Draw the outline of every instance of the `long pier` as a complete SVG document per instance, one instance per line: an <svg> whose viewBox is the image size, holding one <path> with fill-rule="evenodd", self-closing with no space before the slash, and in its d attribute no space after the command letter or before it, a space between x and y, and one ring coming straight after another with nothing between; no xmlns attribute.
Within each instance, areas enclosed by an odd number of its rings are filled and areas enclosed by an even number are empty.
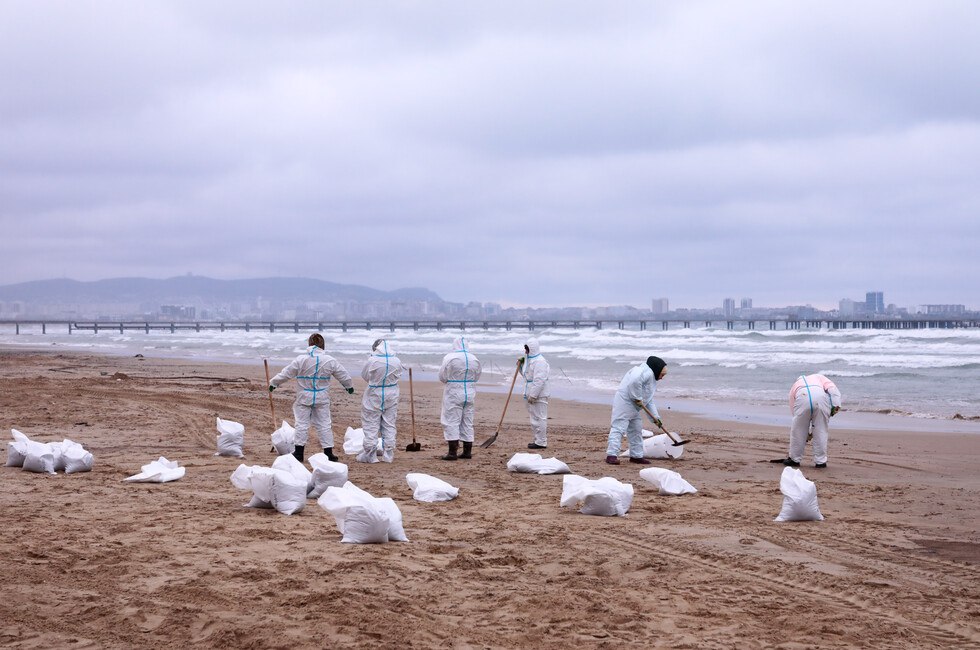
<svg viewBox="0 0 980 650"><path fill-rule="evenodd" d="M43 335L53 328L66 328L69 335L75 332L139 332L164 331L172 333L179 331L262 331L273 332L373 330L394 332L398 330L505 330L580 329L663 330L680 327L689 328L722 326L729 330L754 330L768 326L768 330L809 330L816 329L843 330L873 329L878 330L959 329L980 327L980 317L940 319L924 317L903 319L760 319L703 318L554 320L550 319L524 320L403 320L377 319L361 320L285 321L131 321L0 320L0 328L13 327L15 334L21 334L21 327L40 327Z"/></svg>

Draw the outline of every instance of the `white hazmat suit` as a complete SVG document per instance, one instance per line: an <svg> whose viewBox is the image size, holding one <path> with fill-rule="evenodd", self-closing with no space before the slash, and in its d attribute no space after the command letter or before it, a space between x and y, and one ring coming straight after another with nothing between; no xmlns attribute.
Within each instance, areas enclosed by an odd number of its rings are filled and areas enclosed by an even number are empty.
<svg viewBox="0 0 980 650"><path fill-rule="evenodd" d="M361 375L367 385L362 401L361 417L364 436L363 449L356 457L356 461L373 463L378 461L377 449L377 438L381 435L383 451L381 458L384 462L392 462L396 445L396 423L400 392L398 381L403 371L403 366L386 340L381 339L376 345L369 359L362 369Z"/></svg>
<svg viewBox="0 0 980 650"><path fill-rule="evenodd" d="M657 383L652 369L645 363L630 369L624 377L614 397L611 419L611 425L606 454L608 458L618 456L623 436L627 435L630 458L642 459L644 455L643 447L641 409L635 402L640 400L658 420L660 415L653 401Z"/></svg>
<svg viewBox="0 0 980 650"><path fill-rule="evenodd" d="M442 406L441 421L444 428L444 440L449 441L461 441L473 443L474 439L473 425L476 390L475 386L481 375L481 364L475 355L468 351L465 338L461 336L453 341L453 351L444 356L438 375L439 381L445 384Z"/></svg>
<svg viewBox="0 0 980 650"><path fill-rule="evenodd" d="M827 461L827 449L829 433L829 419L834 408L839 408L841 404L841 392L831 380L821 374L803 375L793 384L789 395L790 407L793 417L790 435L789 458L799 464L802 460L808 436L812 425L812 441L814 462L818 465L825 465Z"/></svg>
<svg viewBox="0 0 980 650"><path fill-rule="evenodd" d="M271 386L277 387L289 379L296 379L299 388L293 406L295 422L295 445L306 446L310 424L316 429L321 445L326 449L332 449L334 445L330 410L329 381L332 376L347 390L354 388L350 374L338 361L317 346L311 345L305 353L298 356L269 382Z"/></svg>
<svg viewBox="0 0 980 650"><path fill-rule="evenodd" d="M537 338L532 337L527 340L525 344L528 350L526 358L521 368L521 373L525 380L523 397L526 401L533 438L533 444L539 447L547 447L547 422L548 400L550 393L549 382L550 366L540 352L540 344Z"/></svg>

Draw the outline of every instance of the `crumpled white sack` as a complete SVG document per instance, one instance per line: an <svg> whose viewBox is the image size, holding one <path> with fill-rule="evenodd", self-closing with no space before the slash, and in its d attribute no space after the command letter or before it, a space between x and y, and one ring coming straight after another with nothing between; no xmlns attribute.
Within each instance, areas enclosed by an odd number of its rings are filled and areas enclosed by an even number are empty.
<svg viewBox="0 0 980 650"><path fill-rule="evenodd" d="M324 453L318 453L311 456L308 460L313 469L312 476L312 488L308 495L309 498L317 499L325 492L328 487L341 487L348 481L348 466L343 463L330 461Z"/></svg>
<svg viewBox="0 0 980 650"><path fill-rule="evenodd" d="M185 467L179 467L177 461L170 461L162 456L156 460L142 466L140 473L123 479L123 482L158 483L163 483L177 480L181 478L185 475Z"/></svg>
<svg viewBox="0 0 980 650"><path fill-rule="evenodd" d="M639 472L639 476L643 479L649 482L659 489L660 495L672 495L695 494L697 491L690 483L683 479L679 473L664 468L653 467L644 469Z"/></svg>
<svg viewBox="0 0 980 650"><path fill-rule="evenodd" d="M80 444L66 438L61 444L61 450L62 452L60 465L62 465L66 474L91 471L94 463L94 456L89 452Z"/></svg>
<svg viewBox="0 0 980 650"><path fill-rule="evenodd" d="M26 471L41 473L55 474L57 462L61 456L60 445L56 453L53 445L49 443L40 443L35 441L29 440L25 447L24 458L22 468Z"/></svg>
<svg viewBox="0 0 980 650"><path fill-rule="evenodd" d="M15 429L11 429L12 441L8 442L8 454L5 466L12 467L22 467L26 454L27 447L30 440L25 434Z"/></svg>
<svg viewBox="0 0 980 650"><path fill-rule="evenodd" d="M652 437L657 434L653 432L645 429L642 429L642 438L646 439Z"/></svg>
<svg viewBox="0 0 980 650"><path fill-rule="evenodd" d="M217 449L216 456L221 456L244 457L243 451L244 437L244 425L237 422L222 419L218 416L217 421Z"/></svg>
<svg viewBox="0 0 980 650"><path fill-rule="evenodd" d="M276 458L272 464L272 468L285 471L293 475L293 476L307 485L307 495L312 487L312 473L298 460L291 454L284 454Z"/></svg>
<svg viewBox="0 0 980 650"><path fill-rule="evenodd" d="M423 473L410 473L406 475L407 483L413 491L413 498L418 501L423 502L435 502L448 501L457 497L460 489L443 480Z"/></svg>
<svg viewBox="0 0 980 650"><path fill-rule="evenodd" d="M237 488L253 490L253 497L245 507L256 508L274 508L282 514L290 515L302 510L305 505L308 484L287 471L283 470L242 464L232 474L231 481Z"/></svg>
<svg viewBox="0 0 980 650"><path fill-rule="evenodd" d="M363 450L363 445L364 437L363 428L354 429L349 426L345 433L345 437L343 447L345 455L359 455ZM383 454L383 442L381 436L378 436L376 451Z"/></svg>
<svg viewBox="0 0 980 650"><path fill-rule="evenodd" d="M507 463L507 469L512 472L524 473L547 474L565 474L570 473L569 466L556 458L544 459L540 454L526 453L515 453Z"/></svg>
<svg viewBox="0 0 980 650"><path fill-rule="evenodd" d="M673 442L665 432L661 434L652 436L643 440L643 456L647 458L664 459L677 459L683 454L684 446L674 446Z"/></svg>
<svg viewBox="0 0 980 650"><path fill-rule="evenodd" d="M271 442L279 455L292 454L295 449L295 428L290 425L287 421L283 420L281 427L271 434Z"/></svg>
<svg viewBox="0 0 980 650"><path fill-rule="evenodd" d="M591 480L574 474L570 474L563 477L563 489L560 503L561 507L578 507L581 514L604 516L624 516L630 508L633 496L633 485L622 483L611 477L605 477L595 480Z"/></svg>
<svg viewBox="0 0 980 650"><path fill-rule="evenodd" d="M819 509L815 483L805 478L799 469L791 467L785 467L781 475L780 488L784 498L780 514L773 520L778 522L791 521L820 521L825 520Z"/></svg>
<svg viewBox="0 0 980 650"><path fill-rule="evenodd" d="M343 535L342 543L385 543L389 541L408 541L403 528L401 512L391 498L376 498L348 481L343 487L330 486L318 500L318 505L334 516L338 528Z"/></svg>

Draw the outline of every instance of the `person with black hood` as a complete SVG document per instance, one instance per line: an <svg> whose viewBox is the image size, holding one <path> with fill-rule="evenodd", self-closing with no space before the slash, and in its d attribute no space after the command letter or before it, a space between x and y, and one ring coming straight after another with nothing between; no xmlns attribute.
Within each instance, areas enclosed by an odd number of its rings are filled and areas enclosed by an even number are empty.
<svg viewBox="0 0 980 650"><path fill-rule="evenodd" d="M651 463L643 457L643 445L641 411L644 406L653 414L653 423L662 428L662 422L653 400L658 381L663 379L667 372L666 363L657 356L649 356L645 363L631 368L624 377L614 397L611 421L611 425L606 453L606 463L617 465L620 461L618 457L623 436L628 436L630 463L645 464Z"/></svg>

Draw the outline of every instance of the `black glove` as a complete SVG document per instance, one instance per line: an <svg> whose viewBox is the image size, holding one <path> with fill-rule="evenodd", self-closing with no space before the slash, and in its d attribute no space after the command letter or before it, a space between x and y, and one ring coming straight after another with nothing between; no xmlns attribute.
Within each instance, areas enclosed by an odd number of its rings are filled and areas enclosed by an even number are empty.
<svg viewBox="0 0 980 650"><path fill-rule="evenodd" d="M276 387L270 384L268 388L269 392L275 391Z"/></svg>
<svg viewBox="0 0 980 650"><path fill-rule="evenodd" d="M353 393L354 395L354 388L352 387L348 387L350 388L346 388L347 393L352 395Z"/></svg>

